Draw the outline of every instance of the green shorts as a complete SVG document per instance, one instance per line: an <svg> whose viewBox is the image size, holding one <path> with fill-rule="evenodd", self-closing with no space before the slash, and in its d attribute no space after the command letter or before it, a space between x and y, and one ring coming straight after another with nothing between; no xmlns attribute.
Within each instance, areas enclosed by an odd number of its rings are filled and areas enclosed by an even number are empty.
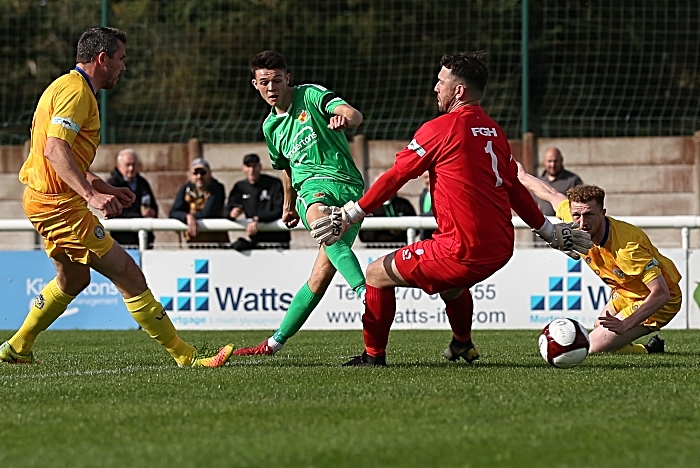
<svg viewBox="0 0 700 468"><path fill-rule="evenodd" d="M330 206L343 206L349 201L357 201L363 196L364 188L359 186L354 186L336 182L328 179L312 179L304 182L297 196L296 209L300 216L302 222L306 229L311 230L306 219L306 212L311 205L318 203ZM342 239L346 241L348 245L352 245L359 231L361 223L356 223L343 235Z"/></svg>

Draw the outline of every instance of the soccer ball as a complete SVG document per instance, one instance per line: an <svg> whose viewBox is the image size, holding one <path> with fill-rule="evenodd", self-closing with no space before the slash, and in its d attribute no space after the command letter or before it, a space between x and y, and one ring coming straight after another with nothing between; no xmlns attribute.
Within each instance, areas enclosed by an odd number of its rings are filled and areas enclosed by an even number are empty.
<svg viewBox="0 0 700 468"><path fill-rule="evenodd" d="M578 322L572 319L566 318L553 320L543 329L538 342L541 355L551 365L558 368L570 368L578 365L587 357L590 344L588 333L584 327Z"/></svg>

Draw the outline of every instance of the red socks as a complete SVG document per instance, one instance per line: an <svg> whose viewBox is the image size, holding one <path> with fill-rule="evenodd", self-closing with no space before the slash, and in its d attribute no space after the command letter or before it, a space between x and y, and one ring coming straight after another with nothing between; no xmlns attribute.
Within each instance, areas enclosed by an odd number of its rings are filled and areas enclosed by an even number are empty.
<svg viewBox="0 0 700 468"><path fill-rule="evenodd" d="M473 300L470 291L465 288L461 295L455 299L446 303L446 311L453 333L454 338L461 342L468 342L471 338L473 311Z"/></svg>
<svg viewBox="0 0 700 468"><path fill-rule="evenodd" d="M385 355L389 332L395 316L396 310L395 288L377 288L367 284L365 298L365 312L363 318L363 332L366 351L371 356L375 357Z"/></svg>

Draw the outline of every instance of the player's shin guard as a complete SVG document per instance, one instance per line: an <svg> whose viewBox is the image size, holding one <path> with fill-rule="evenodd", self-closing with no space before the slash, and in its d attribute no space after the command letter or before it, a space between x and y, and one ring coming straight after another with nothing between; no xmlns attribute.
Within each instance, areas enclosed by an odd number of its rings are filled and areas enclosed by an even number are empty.
<svg viewBox="0 0 700 468"><path fill-rule="evenodd" d="M298 332L320 301L323 296L322 294L314 294L306 282L295 295L278 329L272 337L277 342L283 344Z"/></svg>
<svg viewBox="0 0 700 468"><path fill-rule="evenodd" d="M75 297L64 293L58 286L56 279L55 277L45 286L36 298L23 324L13 337L8 340L11 347L19 354L28 355L32 348L38 334L48 328L66 309L69 304Z"/></svg>
<svg viewBox="0 0 700 468"><path fill-rule="evenodd" d="M359 295L365 290L365 277L362 269L354 253L350 247L357 234L357 229L352 232L347 231L339 241L330 246L325 246L325 251L331 263L347 282L354 291Z"/></svg>
<svg viewBox="0 0 700 468"><path fill-rule="evenodd" d="M471 339L473 312L473 299L469 290L465 288L461 295L454 299L446 303L446 311L453 333L454 338L461 342L466 342Z"/></svg>
<svg viewBox="0 0 700 468"><path fill-rule="evenodd" d="M371 356L376 357L385 355L390 329L394 319L396 310L395 288L377 288L367 284L365 299L365 312L363 316L363 333L366 351Z"/></svg>
<svg viewBox="0 0 700 468"><path fill-rule="evenodd" d="M166 349L179 365L184 367L191 366L194 360L195 348L180 339L175 328L163 307L154 297L149 288L145 292L138 296L128 299L124 299L127 308L136 322L154 339Z"/></svg>

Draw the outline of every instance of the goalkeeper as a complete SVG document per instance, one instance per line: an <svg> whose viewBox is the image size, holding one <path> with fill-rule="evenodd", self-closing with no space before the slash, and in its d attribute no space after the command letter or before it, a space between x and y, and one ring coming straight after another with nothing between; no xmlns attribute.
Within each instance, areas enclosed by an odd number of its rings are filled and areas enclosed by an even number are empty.
<svg viewBox="0 0 700 468"><path fill-rule="evenodd" d="M681 308L682 294L679 284L681 277L673 262L659 253L644 231L637 227L606 216L604 205L605 192L602 188L592 185L579 185L568 190L566 196L561 194L545 183L529 174L519 165L519 180L539 198L550 203L556 211L556 216L565 221L574 221L584 231L590 234L595 247L584 255L586 264L612 289L611 299L601 312L590 335L590 352L617 352L623 354L643 354L664 352L665 341L656 335L650 338L646 345L631 342L667 325Z"/></svg>
<svg viewBox="0 0 700 468"><path fill-rule="evenodd" d="M265 51L255 56L250 63L254 86L272 110L262 125L273 168L283 170L284 198L282 220L289 229L296 226L300 219L309 230L308 224L324 216L318 209L308 209L314 206L341 205L347 201L358 200L364 189L363 179L353 160L343 130L359 126L363 119L362 114L329 90L317 85L290 86L290 76L285 59L280 53ZM273 336L254 347L242 348L234 352L235 355L271 355L280 350L286 341L300 329L323 296L337 270L360 297L364 294L365 280L361 267L351 248L361 226L357 224L348 230L331 246L320 248L309 279L295 295L283 320Z"/></svg>
<svg viewBox="0 0 700 468"><path fill-rule="evenodd" d="M569 224L552 225L541 213L532 197L517 178L517 168L504 132L479 106L489 73L482 61L483 52L443 56L435 90L437 94L438 110L443 114L420 127L408 146L397 154L394 166L381 177L357 203L349 202L343 208L327 207L322 209L330 215L312 224L312 235L320 242L331 245L348 229L390 197L409 180L429 172L433 211L438 227L431 239L420 241L382 257L368 265L363 328L365 351L345 364L349 366L383 366L390 328L396 312L395 286L420 288L430 294L439 293L446 304L446 311L453 333L452 341L444 352L446 359L473 361L480 356L471 339L473 301L469 288L484 280L503 267L513 255L514 229L511 220L511 208L544 239L552 246L576 256L578 252L587 252L591 245L588 234L572 230Z"/></svg>

